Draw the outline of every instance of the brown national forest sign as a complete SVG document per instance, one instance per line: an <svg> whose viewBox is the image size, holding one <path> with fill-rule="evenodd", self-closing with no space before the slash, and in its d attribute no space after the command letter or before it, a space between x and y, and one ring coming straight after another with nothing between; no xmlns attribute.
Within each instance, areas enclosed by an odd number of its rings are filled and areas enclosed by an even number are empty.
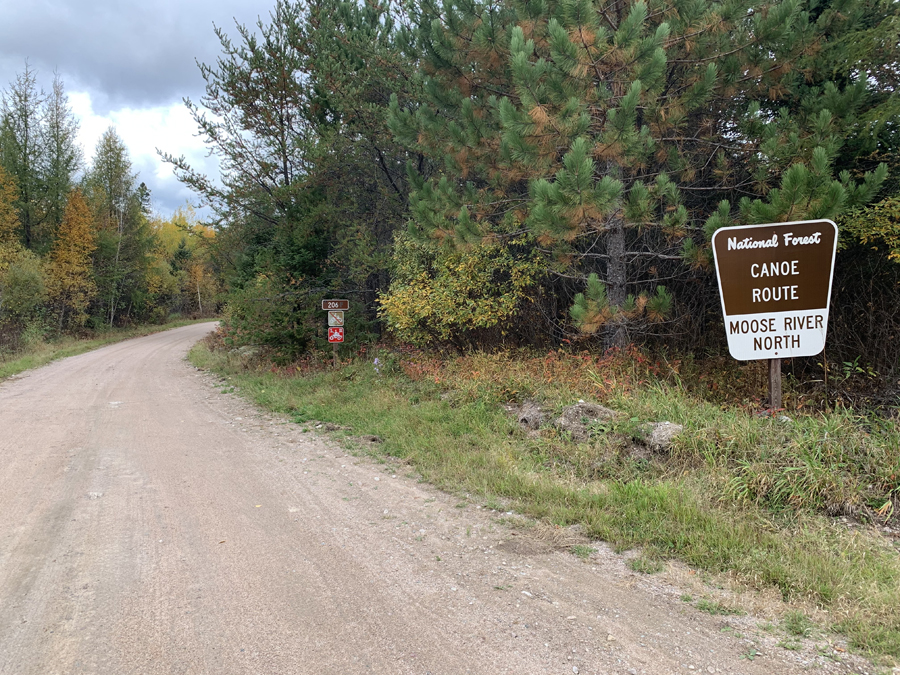
<svg viewBox="0 0 900 675"><path fill-rule="evenodd" d="M716 231L712 241L730 351L735 358L746 360L815 355L824 348L837 232L837 226L830 220L809 221L723 228Z"/></svg>

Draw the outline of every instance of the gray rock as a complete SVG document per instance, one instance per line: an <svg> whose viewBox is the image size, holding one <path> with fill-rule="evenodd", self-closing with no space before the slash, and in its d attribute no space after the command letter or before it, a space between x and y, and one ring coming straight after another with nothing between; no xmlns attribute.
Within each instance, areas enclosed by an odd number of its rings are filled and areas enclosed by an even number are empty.
<svg viewBox="0 0 900 675"><path fill-rule="evenodd" d="M561 415L554 421L554 426L570 435L573 440L580 442L588 440L592 426L596 426L596 422L605 422L614 420L620 414L615 411L598 404L580 402L564 409Z"/></svg>
<svg viewBox="0 0 900 675"><path fill-rule="evenodd" d="M683 430L683 426L666 421L646 424L641 427L641 441L648 447L655 452L667 453L671 450L674 440Z"/></svg>
<svg viewBox="0 0 900 675"><path fill-rule="evenodd" d="M517 420L519 424L528 429L537 429L541 427L545 420L545 412L535 403L527 400L519 409L517 413Z"/></svg>
<svg viewBox="0 0 900 675"><path fill-rule="evenodd" d="M255 346L243 346L235 350L240 358L246 360L251 360L257 357L260 353L260 349Z"/></svg>

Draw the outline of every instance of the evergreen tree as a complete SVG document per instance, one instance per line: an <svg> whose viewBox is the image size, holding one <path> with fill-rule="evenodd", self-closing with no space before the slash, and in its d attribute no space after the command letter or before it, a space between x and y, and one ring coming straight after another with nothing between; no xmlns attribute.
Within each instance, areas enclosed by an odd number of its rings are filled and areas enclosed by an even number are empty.
<svg viewBox="0 0 900 675"><path fill-rule="evenodd" d="M213 208L219 233L212 248L215 263L226 270L229 287L238 292L230 307L245 307L246 324L273 325L271 313L293 317L314 313L314 299L308 296L327 292L353 293L368 309L368 318L375 319L375 296L387 286L387 266L393 233L402 222L406 207L405 162L408 156L384 126L385 108L392 90L403 94L412 67L395 45L394 5L364 6L337 0L298 2L278 1L268 23L260 21L255 32L239 25L235 42L217 28L223 52L215 64L200 66L207 85L203 100L186 102L212 152L220 158L221 180L219 184L195 172L183 159L164 155L180 178ZM280 338L265 336L266 344L290 343L292 352L305 347L307 335L303 320L293 322ZM256 312L261 303L273 303L272 311Z"/></svg>
<svg viewBox="0 0 900 675"><path fill-rule="evenodd" d="M297 5L278 1L269 25L259 20L256 33L245 26L237 25L239 41L235 44L223 29L215 28L223 52L214 65L200 64L200 72L206 83L206 93L198 103L185 98L185 103L211 152L220 159L221 185L196 171L182 158L162 153L163 158L173 165L177 177L198 194L204 205L211 207L219 223L227 223L248 217L275 226L291 207L293 188L309 167L308 154L310 127L308 123L310 101L305 58L293 45L299 19Z"/></svg>
<svg viewBox="0 0 900 675"><path fill-rule="evenodd" d="M36 243L37 232L45 216L43 202L42 166L44 162L44 150L42 130L44 105L47 95L38 87L36 74L27 63L25 69L3 94L0 109L0 164L15 180L18 192L17 205L21 230L21 239L26 248L32 248Z"/></svg>
<svg viewBox="0 0 900 675"><path fill-rule="evenodd" d="M222 28L215 28L223 52L214 64L199 64L207 91L199 102L185 102L211 152L219 158L220 176L217 182L195 171L183 158L162 154L173 166L176 176L199 196L201 205L210 206L218 233L211 245L211 256L231 289L256 288L259 276L267 277L264 299L249 301L248 312L266 302L278 302L285 316L300 316L309 287L317 287L328 248L318 210L322 208L322 197L303 183L311 168L312 127L308 121L312 115L306 55L297 48L300 6L278 1L268 24L260 20L255 30L237 25L238 38L234 42ZM302 323L288 331L286 340L306 344Z"/></svg>
<svg viewBox="0 0 900 675"><path fill-rule="evenodd" d="M796 69L833 38L797 0L769 3L742 2L569 0L561 3L424 2L408 45L422 56L424 101L415 108L392 103L391 129L409 147L444 163L442 175L417 182L411 200L415 233L465 245L511 240L526 233L545 257L556 287L574 301L571 317L585 333L605 327L608 344L624 344L629 324L650 324L670 314L674 300L667 287L703 275L709 259L705 240L718 226L835 216L845 206L870 200L886 175L883 165L858 184L848 172L833 177L842 138L854 125L835 123L855 82L823 86L824 104L801 114L771 101L798 88ZM586 295L565 289L572 278L588 281Z"/></svg>
<svg viewBox="0 0 900 675"><path fill-rule="evenodd" d="M52 241L63 217L69 193L74 186L74 178L81 166L82 154L77 138L79 126L70 106L61 78L56 74L54 78L52 90L46 100L42 129L43 160L41 171L46 207L45 232L41 238L45 242Z"/></svg>
<svg viewBox="0 0 900 675"><path fill-rule="evenodd" d="M98 320L111 326L115 325L117 317L127 318L136 307L143 311L144 278L149 264L149 253L152 243L145 207L150 193L142 183L140 187L135 186L136 179L127 149L114 129L110 127L98 142L91 167L84 179L85 193L92 208L98 231L98 244L94 254L94 265L98 290L92 312Z"/></svg>
<svg viewBox="0 0 900 675"><path fill-rule="evenodd" d="M387 289L389 261L393 235L402 225L406 216L409 188L406 178L405 164L410 155L392 136L385 123L385 113L392 94L404 102L417 96L413 79L414 61L403 54L398 42L400 22L404 19L403 9L394 3L364 4L342 0L323 0L309 5L310 20L301 26L299 45L308 53L310 81L314 91L313 108L317 142L310 182L323 192L332 209L334 249L331 260L337 271L336 284L363 290L368 305L374 309L377 294Z"/></svg>

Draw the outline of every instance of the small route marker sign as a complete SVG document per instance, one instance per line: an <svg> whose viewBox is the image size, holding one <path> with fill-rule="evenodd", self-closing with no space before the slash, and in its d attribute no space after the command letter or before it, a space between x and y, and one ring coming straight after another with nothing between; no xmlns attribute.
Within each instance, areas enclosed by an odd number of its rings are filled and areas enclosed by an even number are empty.
<svg viewBox="0 0 900 675"><path fill-rule="evenodd" d="M329 344L331 343L333 351L333 364L336 369L339 365L338 352L338 345L344 342L344 311L349 309L349 300L345 299L323 299L321 308L327 312L328 331L327 335Z"/></svg>
<svg viewBox="0 0 900 675"><path fill-rule="evenodd" d="M714 233L712 242L729 350L734 358L740 360L779 359L815 355L824 350L837 238L837 226L830 219L722 228Z"/></svg>

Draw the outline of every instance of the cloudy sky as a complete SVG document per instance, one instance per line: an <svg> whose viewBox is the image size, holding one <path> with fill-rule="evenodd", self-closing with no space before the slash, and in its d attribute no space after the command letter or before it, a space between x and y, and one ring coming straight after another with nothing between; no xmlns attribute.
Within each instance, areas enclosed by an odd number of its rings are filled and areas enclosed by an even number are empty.
<svg viewBox="0 0 900 675"><path fill-rule="evenodd" d="M267 22L275 0L48 0L20 0L0 3L0 89L6 90L27 62L37 73L39 84L46 90L51 89L54 70L61 75L73 110L80 122L80 141L89 162L100 135L112 125L129 148L134 168L151 190L154 208L164 216L193 198L174 178L170 167L157 160L156 148L178 155L184 154L193 165L215 174L215 162L206 158L203 143L193 136L196 130L181 100L186 96L198 101L204 88L195 60L212 64L221 50L214 32L214 24L236 37L235 21L254 26L259 16Z"/></svg>

